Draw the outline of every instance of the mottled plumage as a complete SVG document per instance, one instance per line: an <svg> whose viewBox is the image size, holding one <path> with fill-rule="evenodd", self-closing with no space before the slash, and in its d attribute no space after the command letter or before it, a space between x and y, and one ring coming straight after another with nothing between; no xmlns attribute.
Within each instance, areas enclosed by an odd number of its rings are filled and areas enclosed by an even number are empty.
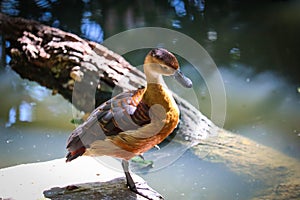
<svg viewBox="0 0 300 200"><path fill-rule="evenodd" d="M69 153L67 156L67 161L70 161L74 159L79 156L76 151L79 150L81 155L85 153L85 149L90 147L91 144L97 140L103 140L107 139L107 136L112 136L117 135L121 132L130 130L134 130L146 124L150 123L149 110L149 106L142 102L141 98L145 91L145 88L135 91L131 91L122 93L114 97L106 102L102 104L92 112L87 120L73 131L68 139L67 146Z"/></svg>
<svg viewBox="0 0 300 200"><path fill-rule="evenodd" d="M124 92L114 97L101 105L94 110L86 121L75 129L71 134L67 142L67 148L69 152L67 156L67 161L70 161L82 155L95 156L100 156L104 155L116 157L123 159L122 164L126 177L127 183L131 190L150 199L148 195L149 191L146 191L142 188L137 188L128 170L128 160L147 151L164 140L176 127L179 121L179 110L173 98L171 93L166 86L161 75L170 76L174 76L184 87L192 87L192 82L181 73L179 69L179 65L176 57L165 49L158 48L150 51L147 55L144 62L144 70L146 77L147 83L146 87L134 91Z"/></svg>

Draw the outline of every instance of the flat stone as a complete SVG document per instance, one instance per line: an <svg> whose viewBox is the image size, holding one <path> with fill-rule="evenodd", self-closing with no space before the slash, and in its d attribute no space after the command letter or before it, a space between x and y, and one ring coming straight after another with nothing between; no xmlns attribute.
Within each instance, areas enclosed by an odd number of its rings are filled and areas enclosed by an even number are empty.
<svg viewBox="0 0 300 200"><path fill-rule="evenodd" d="M31 200L40 199L94 199L145 199L145 198L130 191L127 187L123 172L116 169L112 169L104 165L96 159L90 157L82 156L71 162L67 163L65 162L65 158L53 160L45 162L26 164L0 169L0 199L12 199L16 200L33 199ZM132 174L135 181L141 182L145 182L144 180L136 175Z"/></svg>

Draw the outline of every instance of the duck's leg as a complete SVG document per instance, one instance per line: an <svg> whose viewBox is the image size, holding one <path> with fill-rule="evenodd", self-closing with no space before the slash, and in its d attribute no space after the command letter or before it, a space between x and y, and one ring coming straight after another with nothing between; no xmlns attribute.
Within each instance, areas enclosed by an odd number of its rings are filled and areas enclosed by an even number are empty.
<svg viewBox="0 0 300 200"><path fill-rule="evenodd" d="M135 184L129 172L129 162L126 160L122 160L122 166L126 177L127 185L132 191L137 193L137 189Z"/></svg>
<svg viewBox="0 0 300 200"><path fill-rule="evenodd" d="M135 192L135 193L140 195L150 200L154 200L163 199L163 197L157 192L151 188L145 183L135 183L132 178L129 171L129 162L126 160L122 160L122 165L126 178L127 184L131 191Z"/></svg>

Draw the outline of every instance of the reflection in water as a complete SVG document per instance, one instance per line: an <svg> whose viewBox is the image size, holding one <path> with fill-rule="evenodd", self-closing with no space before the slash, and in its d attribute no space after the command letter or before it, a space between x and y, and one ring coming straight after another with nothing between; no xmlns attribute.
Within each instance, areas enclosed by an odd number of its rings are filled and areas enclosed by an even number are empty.
<svg viewBox="0 0 300 200"><path fill-rule="evenodd" d="M52 159L64 156L65 152L65 144L68 133L75 127L70 122L72 116L70 104L65 101L61 96L52 96L50 91L41 86L36 83L23 80L13 72L10 68L6 67L4 70L0 70L0 94L3 94L1 98L0 111L0 168L18 164Z"/></svg>
<svg viewBox="0 0 300 200"><path fill-rule="evenodd" d="M1 3L1 12L7 14L14 16L17 16L20 12L18 8L19 4L19 1L17 0L3 0Z"/></svg>
<svg viewBox="0 0 300 200"><path fill-rule="evenodd" d="M34 106L35 104L33 103L29 103L25 101L22 101L19 107L19 120L22 122L32 122L34 119Z"/></svg>
<svg viewBox="0 0 300 200"><path fill-rule="evenodd" d="M94 21L91 21L90 18L92 15L92 13L87 11L85 12L83 12L83 16L81 26L81 32L84 37L88 39L96 42L101 43L103 42L104 34L102 29L100 25Z"/></svg>
<svg viewBox="0 0 300 200"><path fill-rule="evenodd" d="M295 133L295 131L300 129L299 124L300 114L299 110L300 104L300 98L296 93L294 88L282 77L272 72L264 72L256 75L250 68L237 63L231 68L220 68L225 85L228 102L228 110L225 128L229 129L244 135L262 143L271 146L276 149L289 155L300 159L298 152L300 152L299 139Z"/></svg>
<svg viewBox="0 0 300 200"><path fill-rule="evenodd" d="M215 31L208 31L207 34L208 40L212 41L212 42L217 40L217 32Z"/></svg>
<svg viewBox="0 0 300 200"><path fill-rule="evenodd" d="M8 121L5 125L5 127L9 127L15 123L16 123L16 113L17 115L16 110L16 108L14 107L12 107L9 111Z"/></svg>
<svg viewBox="0 0 300 200"><path fill-rule="evenodd" d="M241 200L250 199L252 187L251 188L249 182L236 174L235 174L222 165L220 164L211 163L201 160L190 151L187 151L184 156L170 166L165 170L161 170L154 173L147 174L143 176L149 185L154 186L160 191L162 191L166 199L187 200L235 200Z"/></svg>
<svg viewBox="0 0 300 200"><path fill-rule="evenodd" d="M174 7L176 14L180 17L182 17L186 15L187 13L186 11L184 2L181 0L171 0L170 3L172 7Z"/></svg>
<svg viewBox="0 0 300 200"><path fill-rule="evenodd" d="M241 56L241 52L239 48L235 47L234 46L231 50L230 48L229 54L230 54L232 59L237 60L239 60Z"/></svg>
<svg viewBox="0 0 300 200"><path fill-rule="evenodd" d="M197 11L203 12L205 8L205 0L191 0L193 1L189 1L193 3L194 7L195 7L199 10Z"/></svg>
<svg viewBox="0 0 300 200"><path fill-rule="evenodd" d="M19 113L19 117L18 115L17 117L17 110L15 107L12 107L9 111L8 116L8 120L5 125L5 127L10 127L17 122L17 118L18 117L19 121L22 122L31 122L35 119L35 115L34 110L35 103L29 103L25 101L22 101L19 106L18 113Z"/></svg>
<svg viewBox="0 0 300 200"><path fill-rule="evenodd" d="M172 27L177 28L175 29L179 29L182 28L180 20L172 20Z"/></svg>
<svg viewBox="0 0 300 200"><path fill-rule="evenodd" d="M56 1L54 0L49 0L51 1L45 0L35 0L36 5L40 8L44 8L44 9L46 8L50 8L52 3Z"/></svg>
<svg viewBox="0 0 300 200"><path fill-rule="evenodd" d="M174 8L175 12L178 17L183 17L187 15L187 9L189 9L189 6L195 7L198 11L203 12L205 8L205 1L203 0L192 0L188 1L188 4L190 5L185 5L185 2L182 0L171 0L170 3L170 5ZM191 15L190 18L191 20Z"/></svg>
<svg viewBox="0 0 300 200"><path fill-rule="evenodd" d="M41 18L40 16L39 21L44 22L48 22L52 19L52 15L51 12L43 12Z"/></svg>
<svg viewBox="0 0 300 200"><path fill-rule="evenodd" d="M28 94L31 98L36 100L39 101L44 101L46 98L50 96L51 92L52 91L47 90L46 88L39 85L35 83L31 82L30 82L24 85L25 89Z"/></svg>

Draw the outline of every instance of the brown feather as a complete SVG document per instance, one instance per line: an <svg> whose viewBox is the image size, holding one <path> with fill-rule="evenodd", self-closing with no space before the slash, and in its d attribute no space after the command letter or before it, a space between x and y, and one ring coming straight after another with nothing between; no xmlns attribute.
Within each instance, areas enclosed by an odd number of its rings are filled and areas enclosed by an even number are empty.
<svg viewBox="0 0 300 200"><path fill-rule="evenodd" d="M71 134L67 143L67 148L69 152L67 156L67 161L70 161L82 155L98 156L105 155L122 158L127 160L135 155L139 155L143 153L164 140L177 126L179 119L179 110L170 92L160 84L156 83L148 83L146 88L142 88L135 91L124 92L112 98L95 109L84 123L77 127ZM147 56L145 60L145 64L155 62L162 65L165 65L176 70L180 67L174 55L163 49L153 49Z"/></svg>

